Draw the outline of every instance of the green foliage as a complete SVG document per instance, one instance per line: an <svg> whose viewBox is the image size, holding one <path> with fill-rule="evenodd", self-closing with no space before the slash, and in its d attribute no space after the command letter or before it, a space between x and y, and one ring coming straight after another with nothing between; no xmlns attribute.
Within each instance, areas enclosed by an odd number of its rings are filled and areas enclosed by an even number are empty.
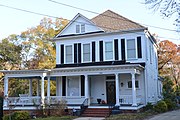
<svg viewBox="0 0 180 120"><path fill-rule="evenodd" d="M16 112L12 113L14 114L5 115L3 116L3 120L29 120L30 118L30 116L28 112L26 111L18 111Z"/></svg>
<svg viewBox="0 0 180 120"><path fill-rule="evenodd" d="M174 85L172 81L169 77L165 77L163 83L163 95L165 99L169 99L174 101L175 99L176 94L175 96L175 90L173 86Z"/></svg>
<svg viewBox="0 0 180 120"><path fill-rule="evenodd" d="M158 113L162 113L167 111L168 109L166 102L162 100L163 101L159 101L154 107L154 111Z"/></svg>
<svg viewBox="0 0 180 120"><path fill-rule="evenodd" d="M146 110L152 110L153 109L153 105L151 103L147 103L147 105L143 108Z"/></svg>
<svg viewBox="0 0 180 120"><path fill-rule="evenodd" d="M165 99L164 101L166 102L168 110L174 110L176 106L176 103L170 99Z"/></svg>

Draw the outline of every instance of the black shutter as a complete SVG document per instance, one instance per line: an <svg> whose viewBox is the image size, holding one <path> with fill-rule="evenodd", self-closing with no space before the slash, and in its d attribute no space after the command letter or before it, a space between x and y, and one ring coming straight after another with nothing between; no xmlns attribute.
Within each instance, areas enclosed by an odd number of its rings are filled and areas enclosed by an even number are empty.
<svg viewBox="0 0 180 120"><path fill-rule="evenodd" d="M118 52L118 39L115 39L114 42L114 46L115 56L115 60L118 60L119 59Z"/></svg>
<svg viewBox="0 0 180 120"><path fill-rule="evenodd" d="M74 44L74 63L77 63L77 44Z"/></svg>
<svg viewBox="0 0 180 120"><path fill-rule="evenodd" d="M62 96L66 96L66 76L62 76Z"/></svg>
<svg viewBox="0 0 180 120"><path fill-rule="evenodd" d="M95 62L95 42L92 42L92 62Z"/></svg>
<svg viewBox="0 0 180 120"><path fill-rule="evenodd" d="M125 61L125 39L121 39L121 56L123 61Z"/></svg>
<svg viewBox="0 0 180 120"><path fill-rule="evenodd" d="M141 37L137 37L137 46L138 54L138 58L142 58L142 52L141 41Z"/></svg>
<svg viewBox="0 0 180 120"><path fill-rule="evenodd" d="M84 75L81 75L81 96L85 96L85 79Z"/></svg>
<svg viewBox="0 0 180 120"><path fill-rule="evenodd" d="M61 64L64 64L64 45L62 45L60 46L61 52L61 59L60 57L61 61Z"/></svg>
<svg viewBox="0 0 180 120"><path fill-rule="evenodd" d="M103 61L103 41L99 41L99 49L100 61Z"/></svg>
<svg viewBox="0 0 180 120"><path fill-rule="evenodd" d="M81 63L81 43L78 43L78 63Z"/></svg>

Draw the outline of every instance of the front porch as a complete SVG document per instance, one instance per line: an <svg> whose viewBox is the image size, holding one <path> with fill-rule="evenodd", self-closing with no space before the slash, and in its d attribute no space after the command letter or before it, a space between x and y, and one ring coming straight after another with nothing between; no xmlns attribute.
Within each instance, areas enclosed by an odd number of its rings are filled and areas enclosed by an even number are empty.
<svg viewBox="0 0 180 120"><path fill-rule="evenodd" d="M49 70L31 70L9 71L0 71L5 73L4 86L4 97L5 95L4 104L4 110L7 110L11 108L15 110L20 109L37 109L38 106L47 105L55 105L59 101L63 100L67 102L67 107L71 109L73 108L77 109L81 109L81 105L86 105L89 107L108 107L111 105L120 106L119 109L135 110L140 108L144 106L145 104L143 81L143 67L139 65L118 65L114 66L89 67L68 68ZM8 82L12 78L21 78L25 79L25 78L29 80L29 92L25 94L21 94L17 97L8 96ZM50 82L52 78L56 78L56 95L51 97L50 93ZM37 84L37 95L35 96L32 95L32 80L34 77L39 78ZM45 86L44 81L47 80L47 96L45 96ZM138 78L140 82L137 89L136 80ZM97 99L101 99L100 103L99 105Z"/></svg>

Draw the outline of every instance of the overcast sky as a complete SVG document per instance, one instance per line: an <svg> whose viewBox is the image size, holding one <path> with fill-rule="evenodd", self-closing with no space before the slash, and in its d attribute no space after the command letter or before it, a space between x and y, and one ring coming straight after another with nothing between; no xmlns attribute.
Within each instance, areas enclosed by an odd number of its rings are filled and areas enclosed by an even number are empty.
<svg viewBox="0 0 180 120"><path fill-rule="evenodd" d="M2 5L4 5L17 8L48 15L65 18L70 20L78 13L80 13L90 19L95 16L97 16L97 14L92 13L65 6L51 2L48 0L0 0L0 39L4 38L11 34L19 34L23 31L27 30L27 29L32 27L38 25L41 19L46 16L37 15L30 13L25 12L12 9L1 6ZM175 30L176 28L173 24L174 18L170 18L170 19L165 18L163 19L161 15L159 13L155 13L155 14L150 10L143 4L144 0L53 0L55 1L66 4L74 6L80 8L92 11L99 13L101 13L109 9L125 17L143 25L149 28L150 33L155 33L163 40L167 39L172 41L175 43L180 44L180 34L171 31L159 29L149 26L154 26L169 29Z"/></svg>

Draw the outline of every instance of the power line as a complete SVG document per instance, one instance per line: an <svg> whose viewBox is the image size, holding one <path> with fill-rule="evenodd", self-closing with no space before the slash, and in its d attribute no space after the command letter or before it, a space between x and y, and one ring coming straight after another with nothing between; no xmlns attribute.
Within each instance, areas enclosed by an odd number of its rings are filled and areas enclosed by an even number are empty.
<svg viewBox="0 0 180 120"><path fill-rule="evenodd" d="M78 7L77 7L63 3L52 0L48 0L48 1L58 4L69 7L76 9L77 9L91 13L101 15L99 14L101 13L99 13L85 9ZM156 26L149 25L145 24L141 24L143 25L156 28L159 29L170 31L177 32L177 30L169 29ZM104 16L116 19L121 19L119 18L107 15L105 15L101 14L103 16ZM126 20L122 19L120 20L124 20L124 21ZM140 24L142 23L137 23Z"/></svg>
<svg viewBox="0 0 180 120"><path fill-rule="evenodd" d="M55 16L54 16L46 14L44 14L40 13L27 10L18 8L5 5L1 4L0 5L0 6L5 7L7 8L16 10L29 13L38 15L50 17L50 18L63 19ZM75 21L70 20L73 22L81 23L93 26L96 26L110 29L117 30L109 27L95 25L81 22ZM70 6L72 5L68 5L64 4L64 5L75 8L76 9L81 9L81 8ZM120 31L123 33L133 33L130 31ZM99 14L97 12L89 11L90 10L84 10L88 12L88 11L92 13ZM136 33L135 34L139 35L143 35L145 34ZM171 38L174 40L178 40L179 39ZM160 37L159 35L159 38L167 38L165 37ZM106 17L110 17L112 16L108 16ZM53 0L48 0L51 1ZM117 17L116 19L118 19Z"/></svg>
<svg viewBox="0 0 180 120"><path fill-rule="evenodd" d="M38 15L45 16L53 18L57 18L60 19L57 17L45 14L40 13L27 10L13 7L1 4L0 5L0 6L12 9L21 11L34 14Z"/></svg>

